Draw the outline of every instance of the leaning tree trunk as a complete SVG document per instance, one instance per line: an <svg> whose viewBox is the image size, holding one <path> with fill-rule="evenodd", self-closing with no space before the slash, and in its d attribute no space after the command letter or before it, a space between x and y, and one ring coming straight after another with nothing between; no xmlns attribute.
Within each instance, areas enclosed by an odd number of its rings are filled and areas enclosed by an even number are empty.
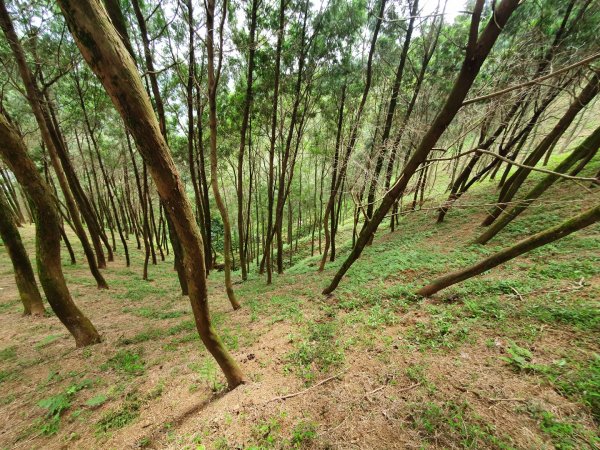
<svg viewBox="0 0 600 450"><path fill-rule="evenodd" d="M432 295L445 288L480 274L490 269L541 246L560 239L572 233L588 226L600 220L600 204L586 211L553 227L547 229L519 242L513 246L496 253L469 267L443 276L417 291L417 295L426 296Z"/></svg>
<svg viewBox="0 0 600 450"><path fill-rule="evenodd" d="M330 215L334 217L333 212L335 205L335 199L343 180L345 179L349 159L357 141L361 120L366 102L372 85L372 68L374 55L379 33L384 17L384 13L386 4L386 0L380 0L378 13L371 41L367 62L365 83L359 105L351 127L350 134L341 162L338 161L338 173L335 187L331 191L324 215L323 226L327 228ZM327 240L328 235L325 231L325 244L318 271L323 271L327 260L329 250L331 243ZM343 102L339 114L343 114ZM338 121L338 132L340 124Z"/></svg>
<svg viewBox="0 0 600 450"><path fill-rule="evenodd" d="M58 155L58 151L50 130L51 121L41 93L36 84L32 73L26 62L25 55L3 0L0 0L0 25L8 40L12 51L17 62L17 65L27 93L27 97L39 127L42 138L47 147L69 211L76 233L80 240L90 268L99 289L108 289L107 284L99 270L95 256L80 218L78 208L70 188Z"/></svg>
<svg viewBox="0 0 600 450"><path fill-rule="evenodd" d="M207 24L207 32L206 39L207 53L209 118L210 140L210 157L211 183L213 194L223 222L224 234L224 269L226 292L233 309L239 309L240 305L235 296L233 289L231 278L232 263L231 258L232 249L231 228L227 207L221 195L218 181L217 140L217 120L216 97L222 58L222 40L223 26L226 14L226 2L223 3L222 20L220 28L220 34L221 46L218 67L216 71L214 65L214 19L215 5L214 0L207 0L206 4Z"/></svg>
<svg viewBox="0 0 600 450"><path fill-rule="evenodd" d="M24 315L43 315L45 310L28 255L21 239L20 235L8 204L2 192L0 192L0 235L12 262L16 282L19 293L24 309Z"/></svg>
<svg viewBox="0 0 600 450"><path fill-rule="evenodd" d="M538 198L546 191L560 178L559 174L563 174L568 172L574 164L581 160L588 161L596 154L600 146L600 126L590 135L566 158L553 170L557 174L549 174L538 183L514 206L510 209L506 211L480 236L474 242L483 245L493 238L510 223L523 212Z"/></svg>
<svg viewBox="0 0 600 450"><path fill-rule="evenodd" d="M358 258L393 204L402 196L410 180L418 168L427 158L429 154L441 136L451 123L460 109L483 63L487 57L507 21L520 2L516 0L502 0L497 6L490 20L478 37L479 24L483 7L483 0L478 0L474 8L465 58L459 74L451 91L442 109L435 119L419 145L405 166L396 182L384 196L380 205L374 213L370 221L363 228L356 243L351 252L328 286L324 289L323 294L330 294L338 285L345 273Z"/></svg>
<svg viewBox="0 0 600 450"><path fill-rule="evenodd" d="M182 182L173 160L134 62L111 22L105 10L98 0L59 0L59 4L73 36L85 59L100 80L123 119L150 171L166 211L172 221L183 250L183 263L187 280L190 300L199 334L204 344L220 366L226 376L230 389L244 382L243 373L225 347L212 326L209 312L203 242Z"/></svg>
<svg viewBox="0 0 600 450"><path fill-rule="evenodd" d="M554 127L536 147L530 155L525 159L524 164L533 167L537 164L552 145L555 142L561 137L571 124L577 115L583 109L593 100L600 90L600 75L594 74L589 82L582 90L577 98L576 97L565 113ZM493 208L482 222L482 226L487 226L491 224L498 218L509 202L513 199L515 195L527 178L532 169L520 167L509 179L503 186L498 200L498 204Z"/></svg>
<svg viewBox="0 0 600 450"><path fill-rule="evenodd" d="M8 122L2 113L0 116L0 156L11 169L18 181L24 188L33 205L36 227L37 266L40 282L50 306L75 339L77 347L89 345L100 342L100 337L93 325L74 303L70 294L62 271L60 249L60 233L61 223L56 201L49 186L45 183L28 154L22 138Z"/></svg>

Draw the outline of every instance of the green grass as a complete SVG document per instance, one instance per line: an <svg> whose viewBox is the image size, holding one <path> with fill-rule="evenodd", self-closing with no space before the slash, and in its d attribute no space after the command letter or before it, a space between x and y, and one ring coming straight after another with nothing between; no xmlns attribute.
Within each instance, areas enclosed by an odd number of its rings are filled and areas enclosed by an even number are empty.
<svg viewBox="0 0 600 450"><path fill-rule="evenodd" d="M296 343L296 350L287 355L287 360L298 372L301 377L308 383L314 381L319 373L326 373L331 369L340 366L344 361L344 352L336 322L333 320L327 321L310 323L305 333Z"/></svg>
<svg viewBox="0 0 600 450"><path fill-rule="evenodd" d="M104 414L96 424L96 431L98 434L102 434L122 428L128 425L135 420L139 416L142 403L137 394L133 393L128 395L123 403L119 408L111 410Z"/></svg>
<svg viewBox="0 0 600 450"><path fill-rule="evenodd" d="M40 349L45 347L49 345L53 342L61 338L63 336L59 335L49 335L44 338L34 346L39 349Z"/></svg>
<svg viewBox="0 0 600 450"><path fill-rule="evenodd" d="M148 341L163 337L164 333L161 329L150 328L150 329L141 332L129 338L123 338L119 339L119 345L123 345L123 346L142 343Z"/></svg>
<svg viewBox="0 0 600 450"><path fill-rule="evenodd" d="M120 350L104 364L101 367L102 370L112 369L125 374L137 376L142 375L145 371L145 361L143 360L141 352L138 352L130 350Z"/></svg>
<svg viewBox="0 0 600 450"><path fill-rule="evenodd" d="M10 346L0 350L0 361L7 361L16 358L16 346Z"/></svg>
<svg viewBox="0 0 600 450"><path fill-rule="evenodd" d="M504 435L492 425L487 423L473 412L467 403L457 403L453 401L440 402L436 401L427 401L429 402L411 404L409 408L410 415L409 420L410 425L418 431L420 437L425 441L433 444L438 448L452 448L475 449L479 448L494 449L513 449L510 437Z"/></svg>
<svg viewBox="0 0 600 450"><path fill-rule="evenodd" d="M430 319L427 321L418 322L406 332L405 338L409 345L415 345L420 351L433 350L453 349L461 344L469 337L470 329L470 321L467 319L462 319L451 310L449 306L444 307L429 307Z"/></svg>
<svg viewBox="0 0 600 450"><path fill-rule="evenodd" d="M163 320L167 319L178 318L187 314L187 312L183 311L165 311L164 308L159 308L141 307L139 308L124 308L123 312L125 312L141 317L156 320Z"/></svg>
<svg viewBox="0 0 600 450"><path fill-rule="evenodd" d="M58 432L60 425L61 417L65 411L69 409L72 405L72 401L76 393L84 389L89 387L93 384L91 380L84 380L82 382L70 385L66 390L60 393L43 399L38 402L37 406L45 410L43 418L39 420L37 425L39 432L44 435L52 435Z"/></svg>

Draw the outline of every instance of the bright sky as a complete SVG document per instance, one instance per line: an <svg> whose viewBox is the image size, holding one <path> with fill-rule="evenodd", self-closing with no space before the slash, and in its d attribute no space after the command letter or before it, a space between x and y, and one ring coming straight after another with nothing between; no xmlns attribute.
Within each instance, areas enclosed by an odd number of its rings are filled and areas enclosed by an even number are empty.
<svg viewBox="0 0 600 450"><path fill-rule="evenodd" d="M465 10L465 0L447 0L445 15L446 22L452 23L454 19L460 12ZM423 10L423 15L431 14L436 8L438 4L438 0L421 0L419 3ZM439 4L443 4L443 0L439 0Z"/></svg>

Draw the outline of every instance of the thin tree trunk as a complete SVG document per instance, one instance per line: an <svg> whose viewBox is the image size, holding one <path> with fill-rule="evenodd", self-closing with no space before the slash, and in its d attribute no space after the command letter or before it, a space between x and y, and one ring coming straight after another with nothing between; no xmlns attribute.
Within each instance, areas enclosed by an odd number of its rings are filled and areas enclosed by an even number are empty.
<svg viewBox="0 0 600 450"><path fill-rule="evenodd" d="M600 75L594 74L591 80L583 89L579 95L572 103L556 125L536 147L525 160L524 164L528 166L535 166L542 158L546 152L556 140L560 138L571 124L577 115L584 107L590 103L600 90ZM519 189L530 173L531 169L520 167L509 179L503 186L499 196L498 203L489 213L482 223L482 226L487 226L494 222L497 217L502 213L508 203L512 200Z"/></svg>
<svg viewBox="0 0 600 450"><path fill-rule="evenodd" d="M232 247L231 238L231 229L228 212L219 188L218 177L217 142L217 116L216 97L223 53L222 43L223 39L223 25L227 12L227 1L223 2L222 18L219 32L220 34L219 38L221 45L217 68L215 71L214 50L214 24L215 0L206 0L207 29L206 40L208 64L207 63L208 79L209 119L210 137L210 151L211 183L213 194L223 222L224 234L224 270L226 291L230 302L234 310L241 307L235 296L233 289L231 278L232 263L231 258Z"/></svg>
<svg viewBox="0 0 600 450"><path fill-rule="evenodd" d="M484 244L493 238L503 229L523 212L538 198L554 184L561 177L556 174L548 174L527 193L524 198L511 208L503 213L484 233L474 241L479 244ZM553 171L557 173L567 173L571 167L580 160L589 161L597 153L600 146L600 126L590 135L566 158L560 163L557 166Z"/></svg>
<svg viewBox="0 0 600 450"><path fill-rule="evenodd" d="M244 215L243 182L243 171L244 153L246 145L246 137L253 97L253 76L256 47L255 39L257 19L257 12L259 0L252 0L250 16L250 26L248 42L248 67L244 105L240 135L240 143L238 155L237 176L237 203L238 229L239 251L242 280L247 280L246 256L244 242L245 242Z"/></svg>
<svg viewBox="0 0 600 450"><path fill-rule="evenodd" d="M323 294L330 294L337 287L343 276L360 255L362 251L391 207L403 194L407 185L417 169L425 160L443 133L454 119L471 87L482 65L507 21L519 4L519 0L503 0L497 5L492 17L478 37L479 24L483 7L483 0L477 0L472 16L468 42L464 61L459 74L443 108L437 116L414 153L407 163L399 177L392 187L384 196L380 205L374 213L372 218L362 230L355 246L334 277L329 286L324 289Z"/></svg>

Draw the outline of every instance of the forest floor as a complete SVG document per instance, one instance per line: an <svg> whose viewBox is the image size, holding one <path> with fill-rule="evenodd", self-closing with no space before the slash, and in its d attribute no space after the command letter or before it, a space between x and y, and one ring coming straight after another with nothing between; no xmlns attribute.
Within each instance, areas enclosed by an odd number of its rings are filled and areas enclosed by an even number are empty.
<svg viewBox="0 0 600 450"><path fill-rule="evenodd" d="M350 244L340 246L339 258L320 274L316 272L318 255L297 262L269 286L257 275L235 286L243 309L231 311L222 285L222 273L210 274L210 302L217 329L248 377L248 383L226 393L224 378L198 339L187 298L181 297L171 259L150 267L150 282L141 280L142 252L132 249L132 267L126 268L121 254L104 272L111 290L97 291L78 248L78 264L71 266L64 251L64 268L74 299L102 333L103 343L79 350L53 314L41 319L23 318L9 260L2 247L0 258L0 448L31 449L78 448L82 449L171 448L175 449L278 448L463 448L574 449L599 448L600 408L600 226L591 227L427 299L414 298L413 291L438 274L462 267L519 238L551 225L599 200L599 193L583 196L577 183L560 182L538 204L485 247L469 245L480 230L478 225L495 194L492 184L483 185L465 197L440 226L435 223L435 200L403 219L396 233L384 227L330 298L319 293L342 262ZM34 255L33 226L20 229L30 252ZM299 394L285 400L277 397L295 393ZM589 171L598 171L598 161ZM341 235L349 238L349 227Z"/></svg>

